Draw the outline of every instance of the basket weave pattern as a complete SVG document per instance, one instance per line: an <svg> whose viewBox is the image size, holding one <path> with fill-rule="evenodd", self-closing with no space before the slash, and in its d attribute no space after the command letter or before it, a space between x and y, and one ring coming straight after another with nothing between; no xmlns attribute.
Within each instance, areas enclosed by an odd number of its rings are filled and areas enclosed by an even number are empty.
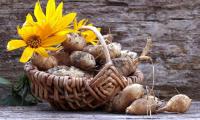
<svg viewBox="0 0 200 120"><path fill-rule="evenodd" d="M49 102L53 107L60 109L69 110L74 109L93 109L101 105L102 105L114 96L126 86L129 84L136 83L141 83L143 80L143 74L138 70L136 71L134 75L126 78L127 77L121 77L116 70L114 66L107 64L105 66L95 77L96 78L74 78L67 76L57 76L41 71L40 71L34 66L30 63L25 64L25 69L26 73L31 81L31 88L34 95Z"/></svg>

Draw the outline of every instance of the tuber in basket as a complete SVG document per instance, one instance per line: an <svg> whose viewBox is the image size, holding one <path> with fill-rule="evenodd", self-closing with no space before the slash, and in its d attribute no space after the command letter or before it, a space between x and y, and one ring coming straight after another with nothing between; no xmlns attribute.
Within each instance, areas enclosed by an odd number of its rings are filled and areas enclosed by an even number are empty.
<svg viewBox="0 0 200 120"><path fill-rule="evenodd" d="M24 68L27 75L31 81L31 87L33 94L43 100L47 101L54 107L58 109L69 110L91 110L96 108L106 103L124 88L128 85L134 83L142 83L144 77L141 71L137 69L131 76L126 77L119 73L115 66L114 66L112 61L107 47L104 38L96 28L91 26L85 26L81 29L89 29L93 31L97 36L100 42L104 49L104 54L106 57L106 62L104 66L94 78L88 78L84 77L80 78L67 76L58 76L48 73L44 71L39 71L37 67L30 62L26 63ZM133 64L134 65L129 67L137 68L137 64Z"/></svg>

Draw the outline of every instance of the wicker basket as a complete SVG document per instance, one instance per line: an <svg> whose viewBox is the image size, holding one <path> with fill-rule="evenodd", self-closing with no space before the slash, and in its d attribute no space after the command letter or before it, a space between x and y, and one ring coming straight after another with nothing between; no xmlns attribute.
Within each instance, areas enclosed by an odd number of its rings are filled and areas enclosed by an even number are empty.
<svg viewBox="0 0 200 120"><path fill-rule="evenodd" d="M97 36L104 48L104 53L106 57L106 63L97 75L93 78L76 78L68 76L58 76L47 73L43 71L39 71L36 66L32 65L30 62L26 64L24 68L27 75L31 81L31 88L34 95L42 99L47 101L54 107L58 109L69 110L91 110L96 108L106 103L107 102L129 84L135 83L139 83L143 82L143 74L138 69L132 76L126 77L122 76L113 65L105 42L101 34L94 27L88 26L83 29L89 29L93 31Z"/></svg>

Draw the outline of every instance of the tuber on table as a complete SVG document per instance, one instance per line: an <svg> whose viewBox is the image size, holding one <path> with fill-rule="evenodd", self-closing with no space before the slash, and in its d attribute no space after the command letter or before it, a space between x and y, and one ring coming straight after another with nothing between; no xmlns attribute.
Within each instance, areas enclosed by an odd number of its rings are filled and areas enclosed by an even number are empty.
<svg viewBox="0 0 200 120"><path fill-rule="evenodd" d="M132 84L123 89L123 91L118 94L118 95L114 97L113 101L112 101L109 109L111 110L109 111L118 112L125 112L126 108L135 100L140 98L144 95L144 91L145 91L142 85L138 84Z"/></svg>
<svg viewBox="0 0 200 120"><path fill-rule="evenodd" d="M174 96L167 102L167 104L165 106L157 110L157 112L165 112L163 111L171 112L182 113L186 112L189 108L191 104L192 99L191 99L187 96L183 94L179 94Z"/></svg>
<svg viewBox="0 0 200 120"><path fill-rule="evenodd" d="M141 98L144 98L148 100L151 99L149 100L153 100L156 101L160 106L161 104L161 103L159 99L160 98L155 97L157 96L149 95L145 95Z"/></svg>
<svg viewBox="0 0 200 120"><path fill-rule="evenodd" d="M38 67L38 69L43 70L47 70L54 67L58 65L58 61L57 60L54 56L50 55L48 57L44 57L40 55L36 54L35 53L31 60L32 64Z"/></svg>
<svg viewBox="0 0 200 120"><path fill-rule="evenodd" d="M152 99L152 97L145 97L138 99L133 102L128 108L127 106L126 112L127 114L142 115L146 115L151 114L149 115L156 113L156 111L159 106L158 101L156 99Z"/></svg>
<svg viewBox="0 0 200 120"><path fill-rule="evenodd" d="M75 51L71 53L70 58L70 63L74 66L80 68L84 70L91 70L96 67L96 62L93 56L94 55L92 55L89 53L81 51Z"/></svg>

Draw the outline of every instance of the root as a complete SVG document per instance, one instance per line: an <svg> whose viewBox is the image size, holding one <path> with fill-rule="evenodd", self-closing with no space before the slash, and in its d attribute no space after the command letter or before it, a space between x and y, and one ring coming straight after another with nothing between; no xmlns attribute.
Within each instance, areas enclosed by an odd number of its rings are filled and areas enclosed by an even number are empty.
<svg viewBox="0 0 200 120"><path fill-rule="evenodd" d="M151 59L152 69L152 84L151 93L153 93L154 95L153 89L154 91L155 81L155 68L152 60Z"/></svg>

